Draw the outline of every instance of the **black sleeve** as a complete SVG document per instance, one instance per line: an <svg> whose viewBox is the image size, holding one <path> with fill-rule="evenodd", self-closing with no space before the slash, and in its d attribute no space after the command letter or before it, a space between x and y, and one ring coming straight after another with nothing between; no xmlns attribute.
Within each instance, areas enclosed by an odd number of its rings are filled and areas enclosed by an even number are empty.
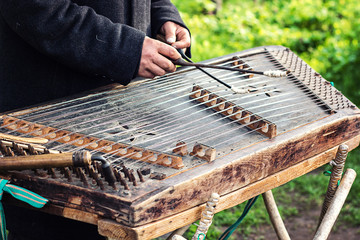
<svg viewBox="0 0 360 240"><path fill-rule="evenodd" d="M27 42L41 52L57 60L66 65L84 72L106 76L115 80L123 84L127 84L136 74L138 64L140 60L145 33L128 26L111 22L108 18L97 14L92 8L77 5L68 0L0 0L0 10L2 15L12 29Z"/></svg>
<svg viewBox="0 0 360 240"><path fill-rule="evenodd" d="M170 1L171 0L152 0L151 11L152 32L152 36L155 38L159 31L162 25L167 21L171 21L176 23L185 28L190 32L182 20L180 15L177 9ZM191 57L190 48L190 46L185 53L190 57Z"/></svg>

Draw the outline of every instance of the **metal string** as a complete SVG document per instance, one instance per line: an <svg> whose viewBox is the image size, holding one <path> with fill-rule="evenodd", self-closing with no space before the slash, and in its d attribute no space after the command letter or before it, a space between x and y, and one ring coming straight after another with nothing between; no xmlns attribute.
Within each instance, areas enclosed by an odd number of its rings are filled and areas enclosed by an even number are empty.
<svg viewBox="0 0 360 240"><path fill-rule="evenodd" d="M251 79L245 79L250 81L250 80L254 80L254 78L251 78ZM239 76L234 76L232 78L234 78L237 77L238 78ZM93 97L93 96L90 96L90 97ZM103 99L100 99L100 100L103 100ZM121 95L121 93L119 95ZM202 95L201 97L203 97ZM247 62L248 63L248 62ZM240 76L241 77L241 76ZM254 84L254 83L253 83ZM192 94L192 93L191 94ZM202 104L202 103L201 104Z"/></svg>
<svg viewBox="0 0 360 240"><path fill-rule="evenodd" d="M213 135L207 135L206 138L201 139L201 140L206 139L206 140L210 139L217 138L222 135L237 131L242 128L244 128L248 125L252 124L255 122L250 122L246 124L241 125L236 129L230 129L226 131L222 131L219 133L213 130L215 130L219 128L225 128L223 127L229 124L231 124L234 122L229 122L212 129ZM199 134L190 136L190 137L180 140L185 142L190 145L194 143L199 142L199 139L195 140L191 140L191 139L204 134L200 133ZM306 110L310 109L307 107L303 107L305 108L298 109L284 113L277 114L270 117L277 117L291 113L296 113L301 111L302 110ZM254 130L250 130L250 132L245 133L235 136L237 137L245 135L255 131L262 128L258 127L260 128L258 128ZM108 156L112 154L115 154L121 150L114 150L113 152L107 153L102 156ZM121 156L118 158L111 161L113 162L126 158L126 154L125 156ZM297 117L292 118L294 119L306 116L312 115L312 113L308 113ZM166 149L161 150L161 152L165 152L174 150L171 147ZM172 140L169 140L163 144L173 143L176 141L173 139ZM155 146L151 145L146 148L152 149ZM283 120L277 121L280 122L290 120L288 118ZM136 163L134 162L129 165L127 165L129 168L132 164ZM136 160L130 159L137 162L142 160ZM220 144L223 144L223 142L216 145L214 145L214 147ZM238 121L243 119L246 117L236 120ZM260 119L256 121L260 121L264 119ZM299 103L295 105L300 105L300 103Z"/></svg>
<svg viewBox="0 0 360 240"><path fill-rule="evenodd" d="M38 115L43 109L47 110L51 113L52 112L48 109L55 107L59 105L61 106L70 103L83 99L100 95L102 95L110 93L112 91L116 91L119 89L113 89L106 92L104 92L93 94L90 96L86 96L79 98L53 104L50 106L42 106L38 107L37 111ZM226 61L222 62L223 65L235 62L236 61L241 60L245 61L244 60L249 57L245 57L242 59L239 58L239 59L231 61ZM169 74L166 76L177 75L184 71L186 71L186 69L184 70L181 70L175 73ZM239 66L243 65L253 60L249 58L248 62L237 65L236 67ZM157 82L153 80L150 80L150 83L157 84ZM260 56L256 55L256 57L260 59ZM82 104L88 104L88 102L84 103ZM62 111L66 109L61 109ZM255 57L253 56L252 56L253 58ZM157 78L160 79L160 78L161 77ZM43 116L45 115L40 115ZM151 87L151 84L150 85Z"/></svg>
<svg viewBox="0 0 360 240"><path fill-rule="evenodd" d="M238 60L234 60L232 61L224 62L222 63L223 65L228 64L230 64ZM158 86L157 82L154 82L153 80L148 83L150 83L148 87L152 85L156 85L157 84ZM242 65L244 65L247 63L243 63L235 66L232 67L238 67ZM175 73L174 73L172 74L176 76L174 77L182 77L177 75L180 75ZM89 102L81 103L83 104L87 104L91 103L91 101ZM63 110L70 108L68 107L64 109L60 109L61 111L65 111ZM48 109L50 115L51 114L54 112L49 110ZM159 79L164 78L165 76L163 77L159 77ZM244 74L241 76L245 76L248 74ZM65 103L63 102L61 103L59 103L63 105ZM44 117L44 114L42 114L41 117ZM137 91L142 91L142 90L137 88L139 90ZM70 100L71 103L74 100ZM256 67L262 67L260 66L262 65L258 66ZM196 74L194 71L193 74ZM69 106L72 107L74 106ZM170 78L169 80L171 80ZM121 90L123 90L122 88ZM91 95L90 97L92 97ZM31 120L30 118L29 120ZM121 95L121 92L120 93ZM55 107L55 104L54 105Z"/></svg>
<svg viewBox="0 0 360 240"><path fill-rule="evenodd" d="M56 110L50 110L48 106L47 108L48 114L42 114L38 117L44 117L57 111L60 111L69 110L69 108L78 107L84 105L91 104L95 102L103 100L108 98L107 96L106 98L102 98L98 100L89 101L80 103L77 105L70 105L69 107L63 108ZM65 102L61 102L56 104L54 104L50 107L54 107L58 105L63 105L67 103L71 103L75 101L82 100L91 97L103 94L107 94L109 92L104 92L96 94L89 96L85 96L81 98L70 100ZM145 82L149 81L147 87L152 87L152 85L156 85L160 90L161 85L166 85L167 83L162 81L156 81L156 79L158 80L162 79L159 77L154 80L149 79ZM109 91L115 91L118 93L114 96L112 96L113 98L121 96L123 93L121 92L125 89L115 89ZM183 76L181 76L178 71L174 77L179 79ZM143 89L136 88L135 91L142 93ZM171 74L167 75L168 80L173 80L171 77ZM35 119L33 118L29 118L29 120ZM242 66L240 65L236 66L233 67L235 67ZM229 63L223 63L225 64L223 65L227 64ZM36 112L39 113L39 111Z"/></svg>
<svg viewBox="0 0 360 240"><path fill-rule="evenodd" d="M47 121L51 121L59 118L63 118L64 117L64 113L63 115L56 117L57 116L47 119ZM84 118L88 115L90 115L94 114L93 112L89 112L87 115L84 115L80 116L80 117ZM56 124L60 125L65 124L63 123L67 121L65 120L63 121L61 121ZM159 105L163 104L165 102L163 102L159 104L156 104ZM255 83L252 84L254 85L259 84L255 82ZM174 94L174 91L170 93L170 94ZM175 99L172 99L168 101L172 101ZM144 106L145 109L148 106ZM94 119L95 122L98 119ZM152 107L157 106L155 105L153 105ZM179 97L177 98L179 98L183 97L181 96ZM71 113L69 114L73 114L75 113ZM76 119L79 118L78 116ZM251 79L254 80L254 78ZM162 94L161 98L163 96ZM85 111L87 110L82 110ZM264 82L266 82L265 80ZM188 95L187 93L186 95ZM165 103L167 103L166 101Z"/></svg>
<svg viewBox="0 0 360 240"><path fill-rule="evenodd" d="M134 122L139 122L141 120L145 119L149 120L147 119L150 117L146 116L142 119L133 119ZM286 95L292 94L292 92L288 93L278 96L280 97ZM110 122L104 122L99 125L106 125ZM152 122L152 124L150 125L154 125L161 121L155 121L157 122ZM252 102L247 102L247 104L254 103L254 101L250 101ZM110 129L106 129L102 131L101 131L102 133ZM264 101L264 99L260 99L256 101ZM184 110L186 110L188 109L184 109L175 113L178 113ZM93 133L94 135L100 133L100 132L96 132L97 133ZM83 131L87 129L82 129L78 131ZM135 129L131 129L127 131L132 131ZM201 105L203 103L200 103L197 105ZM250 96L246 96L248 97L252 97L251 94ZM190 108L195 107L197 106L193 106ZM118 127L114 127L113 129L117 128ZM150 127L149 125L146 127ZM104 118L107 117L106 115ZM125 132L120 133L122 134ZM203 98L201 97L200 97L198 98ZM202 110L207 110L205 109L204 109ZM97 127L99 126L98 124ZM289 100L288 98L287 100ZM111 122L113 121L109 121ZM115 136L114 134L113 136ZM57 140L56 138L55 140Z"/></svg>
<svg viewBox="0 0 360 240"><path fill-rule="evenodd" d="M38 117L44 117L46 115L53 114L54 111L49 111L48 114L42 114ZM88 104L92 102L91 101L89 102L80 103L80 105ZM31 117L26 119L30 120L34 120L37 118L33 117ZM57 110L62 112L66 109L62 108L64 109L62 109ZM121 92L117 95L121 95L123 93ZM71 112L67 115L75 113L73 112ZM166 95L172 94L175 93L173 92ZM101 101L104 99L100 99L97 101ZM77 106L69 106L74 108ZM100 106L96 106L93 108L97 108ZM141 90L137 88L138 91L143 91ZM159 98L163 97L164 96L159 96ZM182 90L183 89L179 90L178 91L178 92ZM116 102L118 102L122 101L120 100L118 101ZM64 115L60 116L63 117L64 117ZM221 70L217 72L223 71ZM169 89L168 86L167 89ZM156 89L159 90L159 89L160 88ZM53 119L54 118L50 119L53 120ZM119 96L114 96L117 97ZM88 110L90 109L85 109ZM153 100L152 98L151 100ZM84 109L83 111L85 111ZM78 113L77 111L76 113Z"/></svg>
<svg viewBox="0 0 360 240"><path fill-rule="evenodd" d="M84 114L77 117L70 119L73 120L77 120L82 118L86 118L87 116L91 116L95 114L94 112L89 112L88 114ZM54 124L51 126L55 126L59 125L62 126L68 122L68 120L64 119L66 120L58 121ZM50 122L64 117L64 114L61 114L63 115L52 117L53 118L48 118L47 121ZM110 117L113 115L117 115L118 113L116 112L114 113L105 117L100 118L90 119L90 122L93 121L101 120L103 118ZM138 111L140 111L141 113L142 109L147 109L147 106L143 106L143 108L141 109L142 108L137 107ZM168 102L162 102L151 106L154 107ZM12 131L13 132L20 130L23 128L27 127L25 126ZM168 101L172 101L179 98L181 98L184 96L179 96L181 97L174 98ZM186 93L185 97L186 96L188 96L192 93ZM14 124L13 122L9 124L8 125ZM34 132L29 132L28 134L30 134ZM253 85L257 84L258 83L254 83ZM117 119L120 120L124 120L122 119ZM75 126L77 125L73 125L73 127ZM213 88L211 87L212 88L207 88L209 89ZM183 103L186 104L186 102ZM23 134L23 135L27 135L25 134ZM166 110L168 109L163 109ZM87 110L82 110L85 111ZM73 114L75 113L70 113ZM105 122L108 123L110 122ZM63 129L58 129L61 130Z"/></svg>
<svg viewBox="0 0 360 240"><path fill-rule="evenodd" d="M149 125L146 126L149 127L153 125L157 125L160 121L167 117L178 114L189 109L194 108L203 104L196 101L196 99L194 99L190 100L196 102L193 106L186 108L176 112L172 112L169 114L165 115L161 118L157 118L157 116L152 117L158 119L154 121ZM135 123L140 123L145 120L149 121L150 120L149 116L145 116L142 118L133 119L129 122L127 122L127 126L134 122ZM101 131L95 133L91 133L94 135L111 130L118 128L118 126L112 128L104 129ZM106 121L101 123L95 126L98 127L104 125L115 122L112 120L108 121ZM120 133L121 134L125 134L132 131L137 130L141 130L141 128L136 128L138 129L130 129ZM91 127L87 127L89 128L78 129L79 132L87 130L93 128ZM205 111L207 109L202 109L198 111L191 114L194 114L201 111ZM166 108L168 109L163 109L158 111L166 111L172 108ZM103 118L107 118L112 116L107 115L102 117ZM61 138L66 137L64 136L57 139L51 140L54 141L58 140ZM177 105L172 106L175 107L185 103L181 103ZM89 122L83 122L78 125L82 124L87 123ZM112 115L116 115L119 113L115 113ZM90 122L94 121L95 120L90 120ZM203 97L204 96L197 98L198 99ZM180 118L183 118L187 116L184 116ZM67 144L70 144L74 142L71 142ZM247 97L251 97L253 96L249 96ZM103 139L99 139L99 141L101 140ZM267 91L270 92L272 91ZM169 123L168 121L167 124Z"/></svg>
<svg viewBox="0 0 360 240"><path fill-rule="evenodd" d="M209 117L207 116L204 117L191 122L184 125L176 126L178 127L171 126L172 130L177 129L180 127L184 129L185 130L183 130L168 132L164 135L159 135L156 137L150 139L147 141L152 141L158 139L158 138L162 138L169 135L176 135L176 138L180 138L178 137L181 131L182 132L188 132L195 128L197 128L200 126L188 127L190 128L185 128L187 125L192 124L195 122L200 121L204 122L203 119ZM201 127L203 127L226 118L228 118L234 115L236 115L236 113L234 113L229 115L215 120L216 121L209 122L205 124L202 124ZM152 147L152 148L167 144L170 142L174 142L174 140L170 140L167 142L162 141L161 144L153 145L147 147ZM291 107L296 106L303 103L295 103L297 104L293 104L282 107L283 108L287 108ZM257 114L261 114L267 112L274 111L271 109L269 110L263 111ZM270 103L272 104L267 104L260 106L262 107L273 104L275 103ZM214 115L218 113L219 112L215 112L210 115ZM102 150L100 149L95 149L97 150L92 150L94 151L92 152ZM243 119L248 118L246 117L251 117L252 115L242 118ZM283 113L281 114L287 114L287 112ZM237 121L241 120L242 119L238 119ZM145 141L141 142L139 143L145 143L143 142ZM294 111L290 111L290 113L292 112ZM229 122L229 124L231 123L233 122ZM222 111L226 111L226 108L225 110ZM220 125L223 126L225 125Z"/></svg>

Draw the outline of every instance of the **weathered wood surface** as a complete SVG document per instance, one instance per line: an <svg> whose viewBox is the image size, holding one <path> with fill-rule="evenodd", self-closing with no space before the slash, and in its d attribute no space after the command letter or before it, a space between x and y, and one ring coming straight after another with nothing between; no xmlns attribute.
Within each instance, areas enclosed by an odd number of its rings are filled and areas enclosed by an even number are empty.
<svg viewBox="0 0 360 240"><path fill-rule="evenodd" d="M246 109L231 102L223 98L200 86L196 85L192 89L193 94L189 96L199 102L203 103L211 109L225 116L229 116L229 118L236 122L245 126L250 129L254 130L270 138L275 137L277 133L276 129L276 125L267 120L262 117L257 115Z"/></svg>
<svg viewBox="0 0 360 240"><path fill-rule="evenodd" d="M35 144L21 143L17 142L15 143L14 141L0 140L0 146L3 145L11 148L15 145L20 148L28 150L31 148L35 151L39 153L52 153L57 154L55 153L60 153L60 151L49 149L48 149L42 145Z"/></svg>
<svg viewBox="0 0 360 240"><path fill-rule="evenodd" d="M45 193L44 197L48 198L56 205L96 214L103 218L112 219L124 225L135 227L139 226L168 217L206 202L212 192L217 192L221 195L229 193L288 168L304 160L327 150L332 146L336 146L352 138L360 135L360 121L357 115L348 117L343 115L340 112L310 124L241 150L212 162L187 171L158 182L144 182L141 187L133 189L131 195L125 196L97 191L76 186L65 182L59 183L47 178L32 178L21 173L15 173L12 178L13 183L27 188L40 194ZM72 198L82 199L79 203L73 203ZM287 181L292 180L291 175Z"/></svg>
<svg viewBox="0 0 360 240"><path fill-rule="evenodd" d="M67 218L82 222L97 225L100 218L101 219L98 213L93 213L84 209L80 210L75 205L81 204L82 200L81 198L69 198L70 202L66 207L62 204L58 204L58 202L54 202L50 200L50 202L40 209L34 208L27 204L8 195L4 195L3 202L20 207L27 208L34 210Z"/></svg>
<svg viewBox="0 0 360 240"><path fill-rule="evenodd" d="M34 169L45 168L66 167L78 165L81 166L87 166L91 164L91 156L89 152L83 152L87 154L80 156L85 156L78 158L74 159L73 153L44 154L40 155L33 155L10 157L6 157L1 159L0 164L0 170L13 170Z"/></svg>
<svg viewBox="0 0 360 240"><path fill-rule="evenodd" d="M330 205L314 237L314 240L325 240L327 239L336 220L350 191L352 185L356 177L356 172L352 169L347 169L334 196L333 200Z"/></svg>
<svg viewBox="0 0 360 240"><path fill-rule="evenodd" d="M108 238L108 239L115 240L119 239L126 240L138 240L142 239L139 234L137 230L131 229L131 228L120 225L113 221L109 220L99 220L98 224L98 228L99 234Z"/></svg>
<svg viewBox="0 0 360 240"><path fill-rule="evenodd" d="M345 145L340 145L335 158L332 162L332 165L331 174L327 190L321 211L321 213L319 219L318 224L320 224L323 218L326 213L329 206L334 196L339 183L342 177L346 159L348 152L348 147Z"/></svg>
<svg viewBox="0 0 360 240"><path fill-rule="evenodd" d="M290 237L287 231L283 221L279 212L273 195L271 190L264 192L262 195L264 202L266 208L272 224L275 231L277 235L279 240L290 240Z"/></svg>
<svg viewBox="0 0 360 240"><path fill-rule="evenodd" d="M11 178L11 182L16 185L18 185L35 192L50 200L50 206L57 206L61 208L73 209L76 210L81 211L87 214L94 214L100 217L114 219L125 224L128 224L129 208L131 203L128 199L112 194L96 191L86 188L75 186L68 183L60 183L48 178L40 179L42 178L33 178L22 173L14 172ZM63 213L49 209L51 213L63 215ZM69 214L63 217L69 217ZM44 211L47 211L45 207ZM68 210L68 213L72 211Z"/></svg>
<svg viewBox="0 0 360 240"><path fill-rule="evenodd" d="M41 137L40 139L50 140L66 144L70 144L79 147L81 146L91 150L96 150L105 153L112 153L118 156L148 162L178 169L182 168L184 165L181 157L156 151L129 145L130 144L117 143L107 140L89 136L82 134L54 128L8 116L2 116L4 120L2 126L11 130L15 130L18 132ZM171 158L171 164L167 163L167 158Z"/></svg>
<svg viewBox="0 0 360 240"><path fill-rule="evenodd" d="M80 192L78 197L68 197L67 202L62 202L51 200L51 204L39 210L49 213L84 222L92 224L97 224L99 229L99 233L111 239L152 239L194 222L200 218L201 213L205 206L205 203L186 210L182 212L155 222L132 228L119 223L111 219L112 214L108 214L101 209L95 209L84 202L89 197ZM219 203L216 208L216 212L235 206L245 201L250 198L277 187L291 180L301 176L327 163L333 159L337 150L337 145L335 147L313 157L305 160L291 167L269 176L240 189L222 196ZM360 136L355 137L343 144L349 145L349 149L353 149L358 146L360 140ZM19 205L26 206L20 202L16 202L13 198L7 198L5 195L4 202L15 202ZM103 199L95 199L95 201L103 201ZM70 190L69 195L74 194ZM58 192L58 189L53 190Z"/></svg>
<svg viewBox="0 0 360 240"><path fill-rule="evenodd" d="M335 156L338 146L336 146L328 150L315 156L305 160L293 166L248 185L240 189L222 196L221 197L219 203L214 211L219 212L237 205L253 197L284 184L289 181L305 174L331 161ZM173 216L141 226L132 228L124 226L114 221L106 219L100 219L98 225L99 233L113 239L122 239L123 236L129 236L134 237L131 239L142 239L140 240L152 239L192 223L200 219L202 210L205 208L205 203L186 210ZM355 148L359 145L360 135L344 143L351 149Z"/></svg>
<svg viewBox="0 0 360 240"><path fill-rule="evenodd" d="M0 134L0 139L8 140L17 142L28 143L40 144L44 144L48 142L48 140L44 138L34 137L28 138L24 137L20 137L7 134L1 133Z"/></svg>
<svg viewBox="0 0 360 240"><path fill-rule="evenodd" d="M165 180L158 186L157 191L139 198L131 206L131 212L130 221L132 226L137 226L145 224L185 210L192 206L195 206L206 201L211 192L216 192L222 195L240 188L280 171L290 167L304 160L340 144L360 134L360 119L358 115L348 116L338 113L289 132L280 135L273 139L267 140L247 148L238 151L205 165L190 170L184 173Z"/></svg>

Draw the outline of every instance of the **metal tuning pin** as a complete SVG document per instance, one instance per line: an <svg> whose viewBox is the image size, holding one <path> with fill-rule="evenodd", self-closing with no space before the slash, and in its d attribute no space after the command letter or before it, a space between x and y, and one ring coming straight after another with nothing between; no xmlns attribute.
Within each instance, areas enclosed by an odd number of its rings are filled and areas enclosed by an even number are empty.
<svg viewBox="0 0 360 240"><path fill-rule="evenodd" d="M96 155L92 155L91 158L92 161L100 161L101 163L102 172L103 172L105 179L109 184L109 185L114 187L115 185L116 179L110 163L110 162L103 157L104 156Z"/></svg>

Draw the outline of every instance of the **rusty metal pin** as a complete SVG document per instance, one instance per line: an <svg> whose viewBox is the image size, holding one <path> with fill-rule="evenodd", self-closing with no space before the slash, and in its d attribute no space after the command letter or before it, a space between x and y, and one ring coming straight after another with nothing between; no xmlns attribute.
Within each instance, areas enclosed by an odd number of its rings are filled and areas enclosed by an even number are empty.
<svg viewBox="0 0 360 240"><path fill-rule="evenodd" d="M140 181L141 182L145 182L144 178L140 170L138 169L137 168L137 173L139 177Z"/></svg>

